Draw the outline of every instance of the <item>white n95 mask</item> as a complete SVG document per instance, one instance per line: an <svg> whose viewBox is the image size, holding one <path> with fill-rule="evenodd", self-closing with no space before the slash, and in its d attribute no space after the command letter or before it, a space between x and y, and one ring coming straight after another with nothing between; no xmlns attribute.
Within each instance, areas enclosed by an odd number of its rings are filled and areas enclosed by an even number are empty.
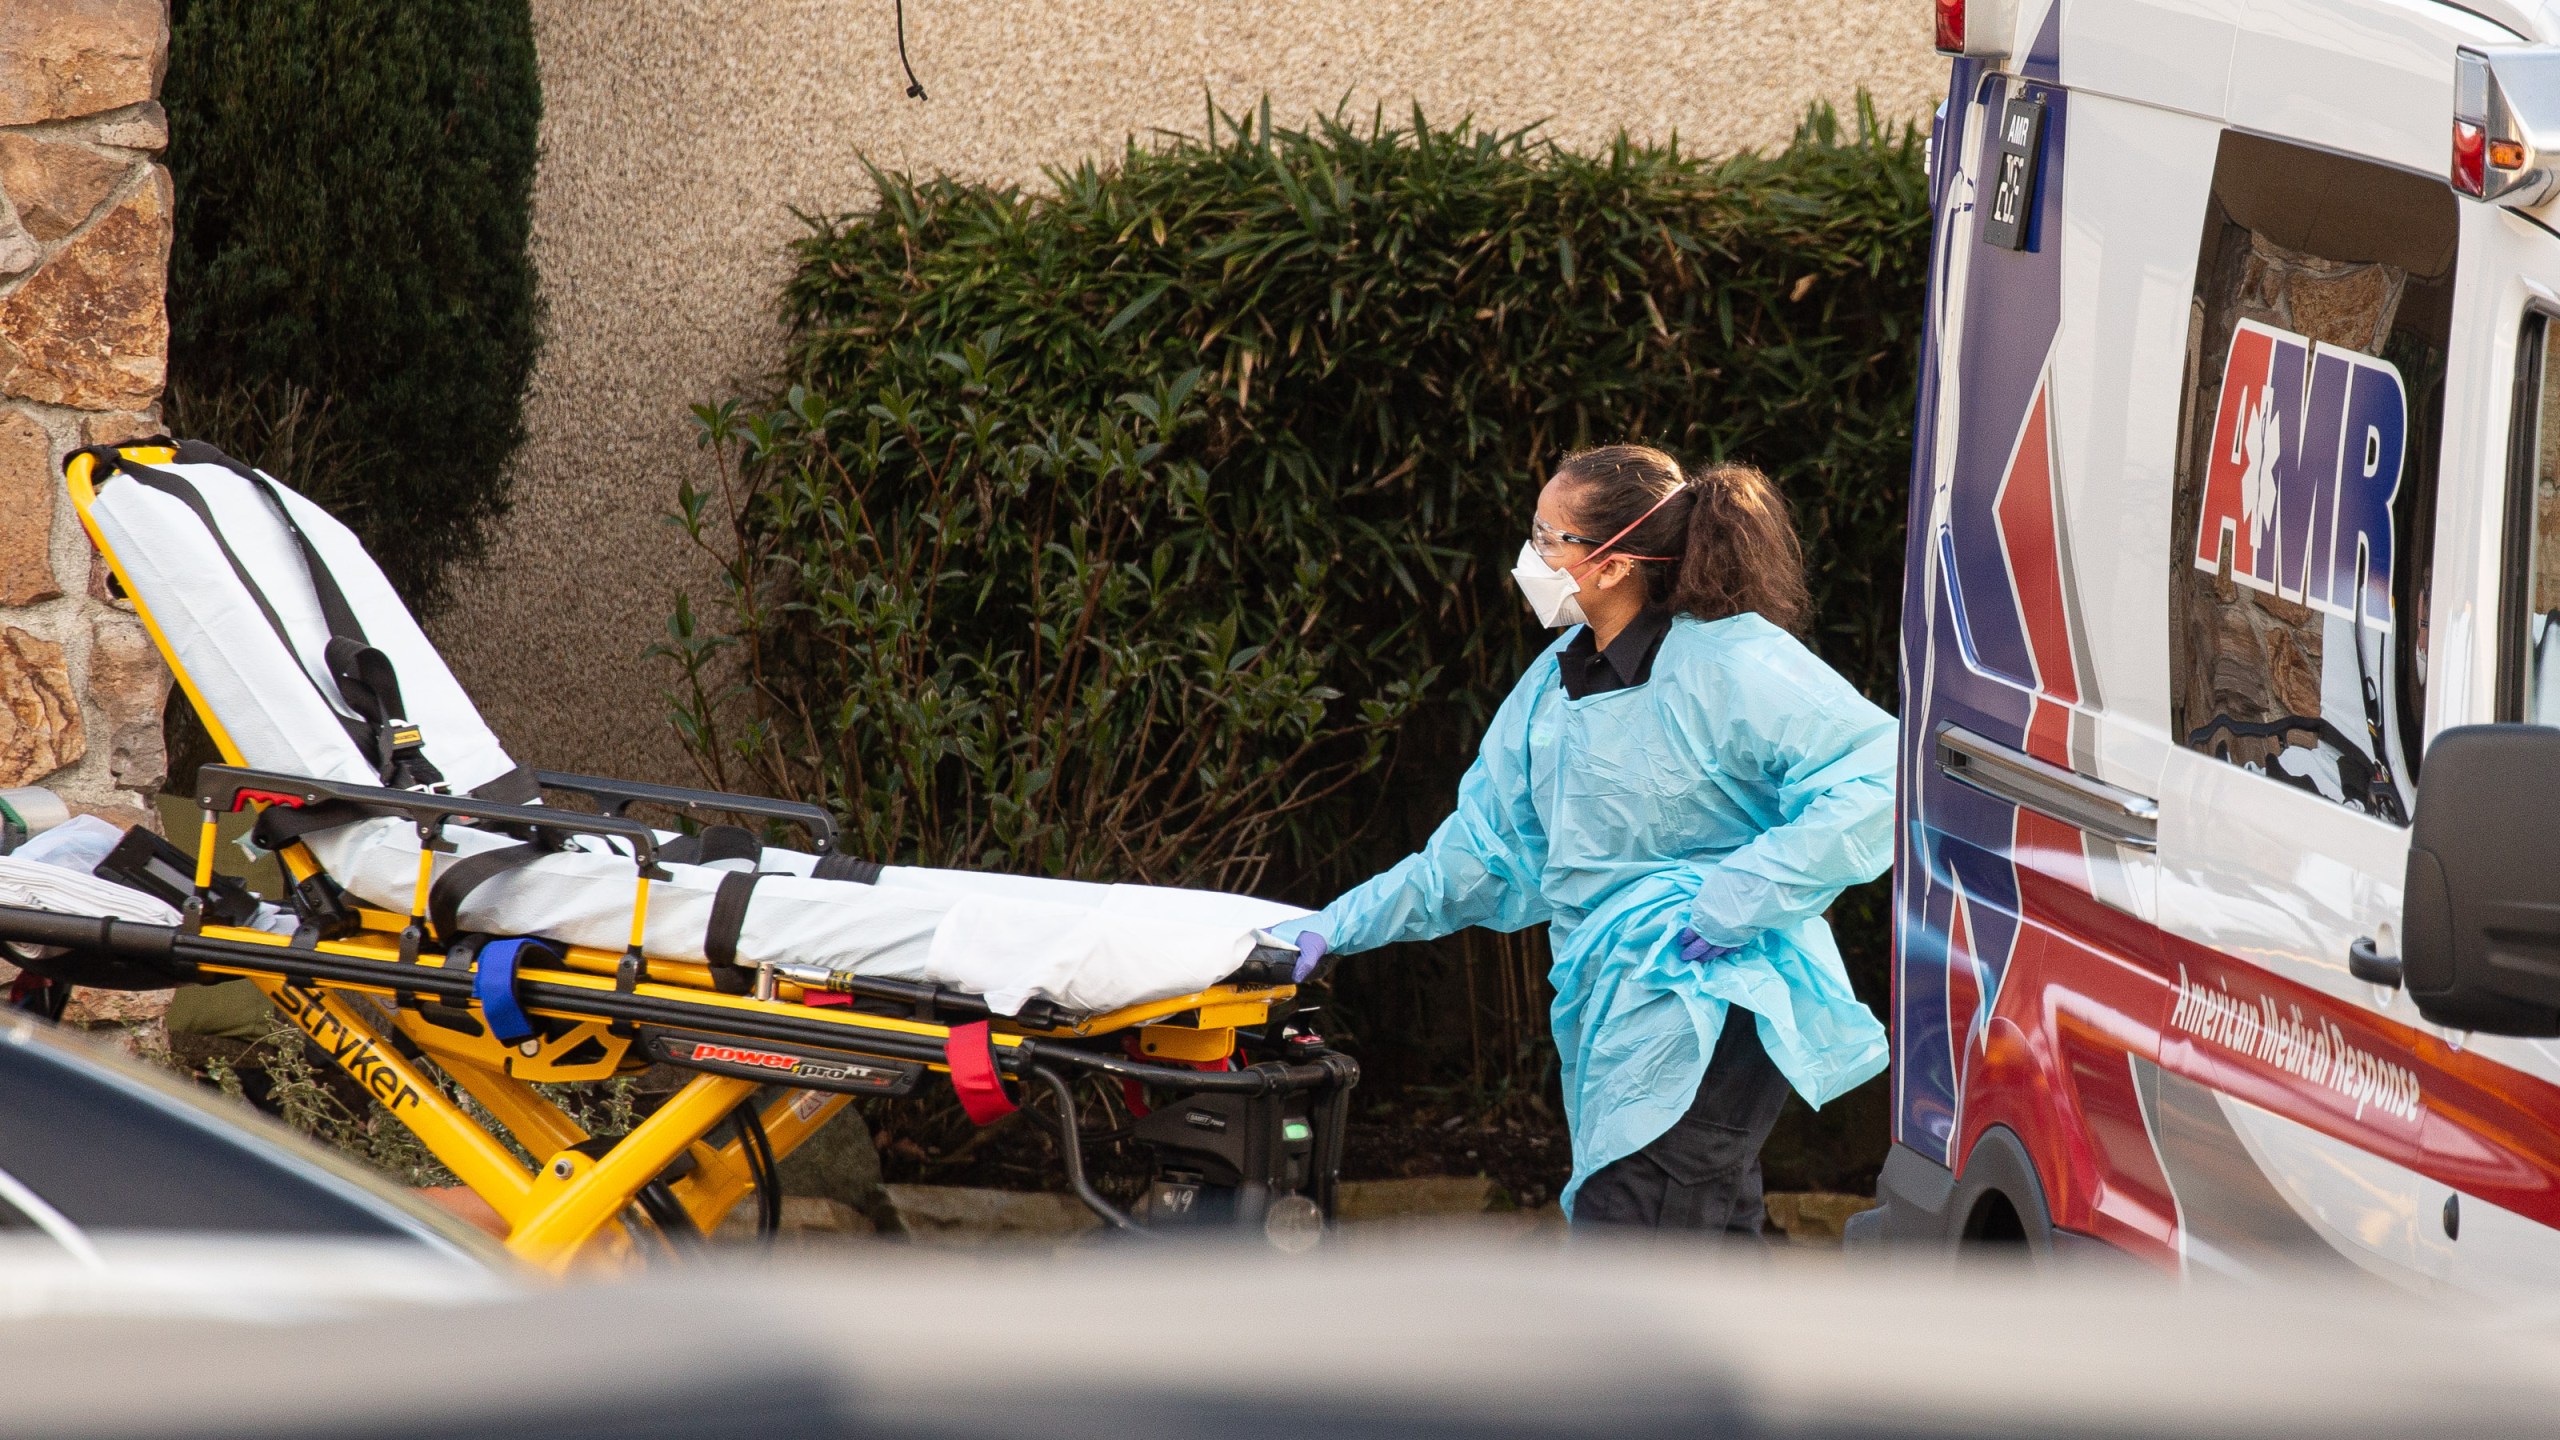
<svg viewBox="0 0 2560 1440"><path fill-rule="evenodd" d="M1578 583L1573 575L1550 565L1537 551L1534 542L1524 542L1512 576L1533 611L1544 626L1555 629L1586 623L1587 618L1577 599Z"/></svg>

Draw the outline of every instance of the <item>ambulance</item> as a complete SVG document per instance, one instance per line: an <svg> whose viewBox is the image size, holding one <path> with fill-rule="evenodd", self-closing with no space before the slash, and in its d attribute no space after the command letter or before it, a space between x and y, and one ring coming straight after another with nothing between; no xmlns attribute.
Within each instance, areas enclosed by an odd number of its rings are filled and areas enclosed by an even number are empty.
<svg viewBox="0 0 2560 1440"><path fill-rule="evenodd" d="M2192 1276L2357 1268L2407 1285L2547 1298L2560 1292L2560 728L2560 3L2473 0L1935 0L1952 85L1929 144L1934 230L1905 589L1890 1155L1854 1241L2119 1251Z"/></svg>

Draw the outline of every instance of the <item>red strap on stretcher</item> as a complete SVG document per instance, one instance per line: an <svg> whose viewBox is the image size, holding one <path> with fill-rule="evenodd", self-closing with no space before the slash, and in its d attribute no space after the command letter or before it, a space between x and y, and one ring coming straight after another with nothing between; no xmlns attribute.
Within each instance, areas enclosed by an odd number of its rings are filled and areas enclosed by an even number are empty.
<svg viewBox="0 0 2560 1440"><path fill-rule="evenodd" d="M985 1126L1017 1109L1005 1092L995 1064L990 1022L982 1021L950 1028L944 1049L953 1089L967 1114L976 1125Z"/></svg>

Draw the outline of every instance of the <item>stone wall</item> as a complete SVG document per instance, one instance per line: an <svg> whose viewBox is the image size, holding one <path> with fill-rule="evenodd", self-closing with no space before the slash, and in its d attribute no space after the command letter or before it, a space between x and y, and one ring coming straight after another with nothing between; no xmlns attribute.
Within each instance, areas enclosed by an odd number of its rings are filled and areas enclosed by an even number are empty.
<svg viewBox="0 0 2560 1440"><path fill-rule="evenodd" d="M0 787L46 784L81 806L131 823L145 818L165 767L159 726L171 679L130 605L109 598L106 576L61 489L60 462L71 449L156 432L167 342L164 294L172 218L169 174L151 158L166 144L166 121L155 98L166 60L167 23L161 0L9 0L0 7L0 699Z"/></svg>
<svg viewBox="0 0 2560 1440"><path fill-rule="evenodd" d="M0 787L41 784L120 824L150 823L149 799L163 779L162 712L171 677L130 606L110 597L104 573L62 490L60 462L72 448L156 433L166 354L165 277L172 229L169 173L152 159L166 144L166 121L156 98L166 60L167 26L162 0L0 0ZM92 1004L81 1019L121 1018Z"/></svg>
<svg viewBox="0 0 2560 1440"><path fill-rule="evenodd" d="M1433 120L1528 126L1587 147L1623 129L1713 152L1784 143L1810 101L1849 103L1863 87L1895 121L1924 121L1946 86L1946 65L1931 52L1929 7L1915 0L1850 0L1815 8L1777 0L1303 0L1276 6L1221 0L907 0L908 48L930 101L906 98L889 8L810 0L533 0L545 103L533 242L549 315L508 522L433 633L509 748L528 762L659 779L691 773L663 713L669 674L642 652L660 637L678 583L708 594L707 570L665 522L679 477L701 464L687 407L752 383L779 358L772 309L802 212L842 211L866 203L865 159L893 168L1040 184L1042 166L1073 163L1159 129L1201 132L1205 96L1242 111L1264 96L1284 123L1335 107L1399 120L1418 102Z"/></svg>

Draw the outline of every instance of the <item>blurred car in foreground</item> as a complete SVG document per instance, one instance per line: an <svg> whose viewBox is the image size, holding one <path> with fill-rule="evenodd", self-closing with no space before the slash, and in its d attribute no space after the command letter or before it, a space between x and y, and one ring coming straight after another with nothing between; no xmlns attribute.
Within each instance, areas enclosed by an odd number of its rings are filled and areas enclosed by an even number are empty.
<svg viewBox="0 0 2560 1440"><path fill-rule="evenodd" d="M23 1016L0 1016L0 1312L23 1316L65 1308L90 1312L308 1315L381 1300L486 1299L513 1284L504 1256L479 1233L273 1122L79 1038Z"/></svg>
<svg viewBox="0 0 2560 1440"><path fill-rule="evenodd" d="M1310 1437L2077 1437L2363 1437L2549 1435L2560 1411L2560 1348L2549 1318L2453 1307L2385 1286L2182 1286L2122 1267L2077 1276L1750 1259L1691 1249L1346 1247L1296 1257L1134 1242L1012 1262L878 1247L746 1270L657 1271L630 1283L539 1290L484 1304L390 1309L330 1323L0 1323L0 1354L44 1383L0 1388L0 1431L15 1437L715 1437L863 1437L1294 1440Z"/></svg>

